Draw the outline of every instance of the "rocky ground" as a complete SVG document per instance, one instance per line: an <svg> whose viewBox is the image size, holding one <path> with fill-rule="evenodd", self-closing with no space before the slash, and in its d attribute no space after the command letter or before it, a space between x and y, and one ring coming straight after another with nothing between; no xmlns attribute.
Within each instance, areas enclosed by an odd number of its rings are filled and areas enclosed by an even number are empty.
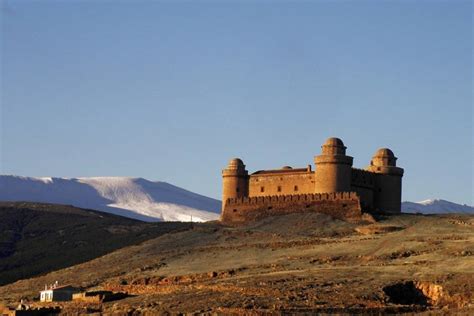
<svg viewBox="0 0 474 316"><path fill-rule="evenodd" d="M38 291L46 284L57 280L62 284L70 284L89 289L105 289L130 293L128 298L100 304L61 303L62 311L72 313L135 314L168 312L172 313L275 314L298 313L302 314L327 313L387 313L474 314L474 216L462 215L431 216L415 215L401 215L379 218L377 222L349 223L320 214L292 214L267 219L245 227L227 227L216 223L196 224L189 230L167 234L138 245L126 247L91 261L35 278L19 281L0 288L0 302L13 306L23 297L34 302L38 297Z"/></svg>

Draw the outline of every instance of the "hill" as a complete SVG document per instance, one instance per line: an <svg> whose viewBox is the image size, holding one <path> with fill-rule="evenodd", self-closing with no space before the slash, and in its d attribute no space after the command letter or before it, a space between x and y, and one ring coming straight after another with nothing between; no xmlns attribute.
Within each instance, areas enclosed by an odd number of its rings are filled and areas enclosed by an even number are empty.
<svg viewBox="0 0 474 316"><path fill-rule="evenodd" d="M183 189L164 182L154 182L140 178L113 177L73 178L38 178L0 175L0 201L26 201L72 205L78 207L97 210L145 221L189 221L198 222L218 219L221 207L221 202Z"/></svg>
<svg viewBox="0 0 474 316"><path fill-rule="evenodd" d="M139 243L171 231L189 228L189 223L147 223L102 212L76 208L71 206L34 203L8 202L0 202L0 284L6 284L14 281L66 267L90 260L123 247Z"/></svg>
<svg viewBox="0 0 474 316"><path fill-rule="evenodd" d="M469 314L473 312L474 275L472 269L474 265L474 217L467 215L439 215L429 216L404 214L379 218L379 222L351 223L343 222L322 214L306 213L271 217L246 227L228 227L215 223L195 224L191 230L170 233L131 247L127 247L88 262L42 276L0 287L0 296L5 304L15 304L20 297L27 296L31 301L38 297L38 291L43 285L57 280L62 284L71 284L90 289L104 289L129 292L132 296L119 301L88 306L65 303L61 307L72 313L82 313L86 311L134 313L206 313L239 314L274 313L278 314L307 313L387 313L418 312L426 310Z"/></svg>

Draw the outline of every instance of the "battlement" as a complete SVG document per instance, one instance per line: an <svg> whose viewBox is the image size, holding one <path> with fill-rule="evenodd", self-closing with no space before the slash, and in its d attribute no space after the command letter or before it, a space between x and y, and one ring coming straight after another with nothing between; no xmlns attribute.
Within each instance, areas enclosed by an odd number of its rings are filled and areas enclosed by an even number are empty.
<svg viewBox="0 0 474 316"><path fill-rule="evenodd" d="M313 212L324 213L340 219L352 221L360 219L362 214L359 195L355 192L331 192L333 193L306 194L271 196L248 197L230 198L226 200L221 218L222 222L229 224L242 224L254 221L269 216L279 215L302 212Z"/></svg>
<svg viewBox="0 0 474 316"><path fill-rule="evenodd" d="M229 198L225 203L227 207L238 205L242 205L246 204L251 205L273 203L296 202L326 201L358 200L359 198L356 192L334 192L330 193L323 193L305 194L283 195L260 196L256 197L251 197Z"/></svg>

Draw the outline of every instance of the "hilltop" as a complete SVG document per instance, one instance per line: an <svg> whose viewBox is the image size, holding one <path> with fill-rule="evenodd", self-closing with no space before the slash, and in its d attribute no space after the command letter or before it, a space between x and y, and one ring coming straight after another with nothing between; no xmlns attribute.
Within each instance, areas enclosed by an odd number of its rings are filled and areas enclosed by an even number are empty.
<svg viewBox="0 0 474 316"><path fill-rule="evenodd" d="M0 287L0 296L5 304L14 304L23 295L33 301L43 285L57 280L62 284L71 284L90 289L106 289L129 292L132 296L119 301L89 306L77 306L71 303L62 304L66 311L85 312L84 308L100 312L155 313L161 312L182 313L198 312L247 313L295 313L337 312L358 313L402 312L449 309L454 312L473 313L474 275L472 269L474 265L474 217L467 215L435 215L431 216L403 214L378 218L378 222L348 223L315 212L271 217L244 227L225 227L216 222L196 224L189 230L169 233L133 246L127 247L88 262L41 276Z"/></svg>
<svg viewBox="0 0 474 316"><path fill-rule="evenodd" d="M26 202L0 202L0 285L70 266L93 259L125 246L133 245L172 231L186 229L191 225L187 223L147 223L111 214L69 206Z"/></svg>

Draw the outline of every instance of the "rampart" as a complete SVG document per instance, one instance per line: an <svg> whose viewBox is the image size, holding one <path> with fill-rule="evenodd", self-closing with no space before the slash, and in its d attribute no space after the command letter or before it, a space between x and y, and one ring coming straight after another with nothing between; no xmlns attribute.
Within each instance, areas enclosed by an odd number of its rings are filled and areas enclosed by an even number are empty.
<svg viewBox="0 0 474 316"><path fill-rule="evenodd" d="M351 221L356 221L360 219L362 214L361 210L360 199L356 192L331 192L333 193L283 195L231 198L227 199L221 217L221 221L228 224L242 224L255 221L268 216L279 215L302 212L315 212L328 214L336 218Z"/></svg>

